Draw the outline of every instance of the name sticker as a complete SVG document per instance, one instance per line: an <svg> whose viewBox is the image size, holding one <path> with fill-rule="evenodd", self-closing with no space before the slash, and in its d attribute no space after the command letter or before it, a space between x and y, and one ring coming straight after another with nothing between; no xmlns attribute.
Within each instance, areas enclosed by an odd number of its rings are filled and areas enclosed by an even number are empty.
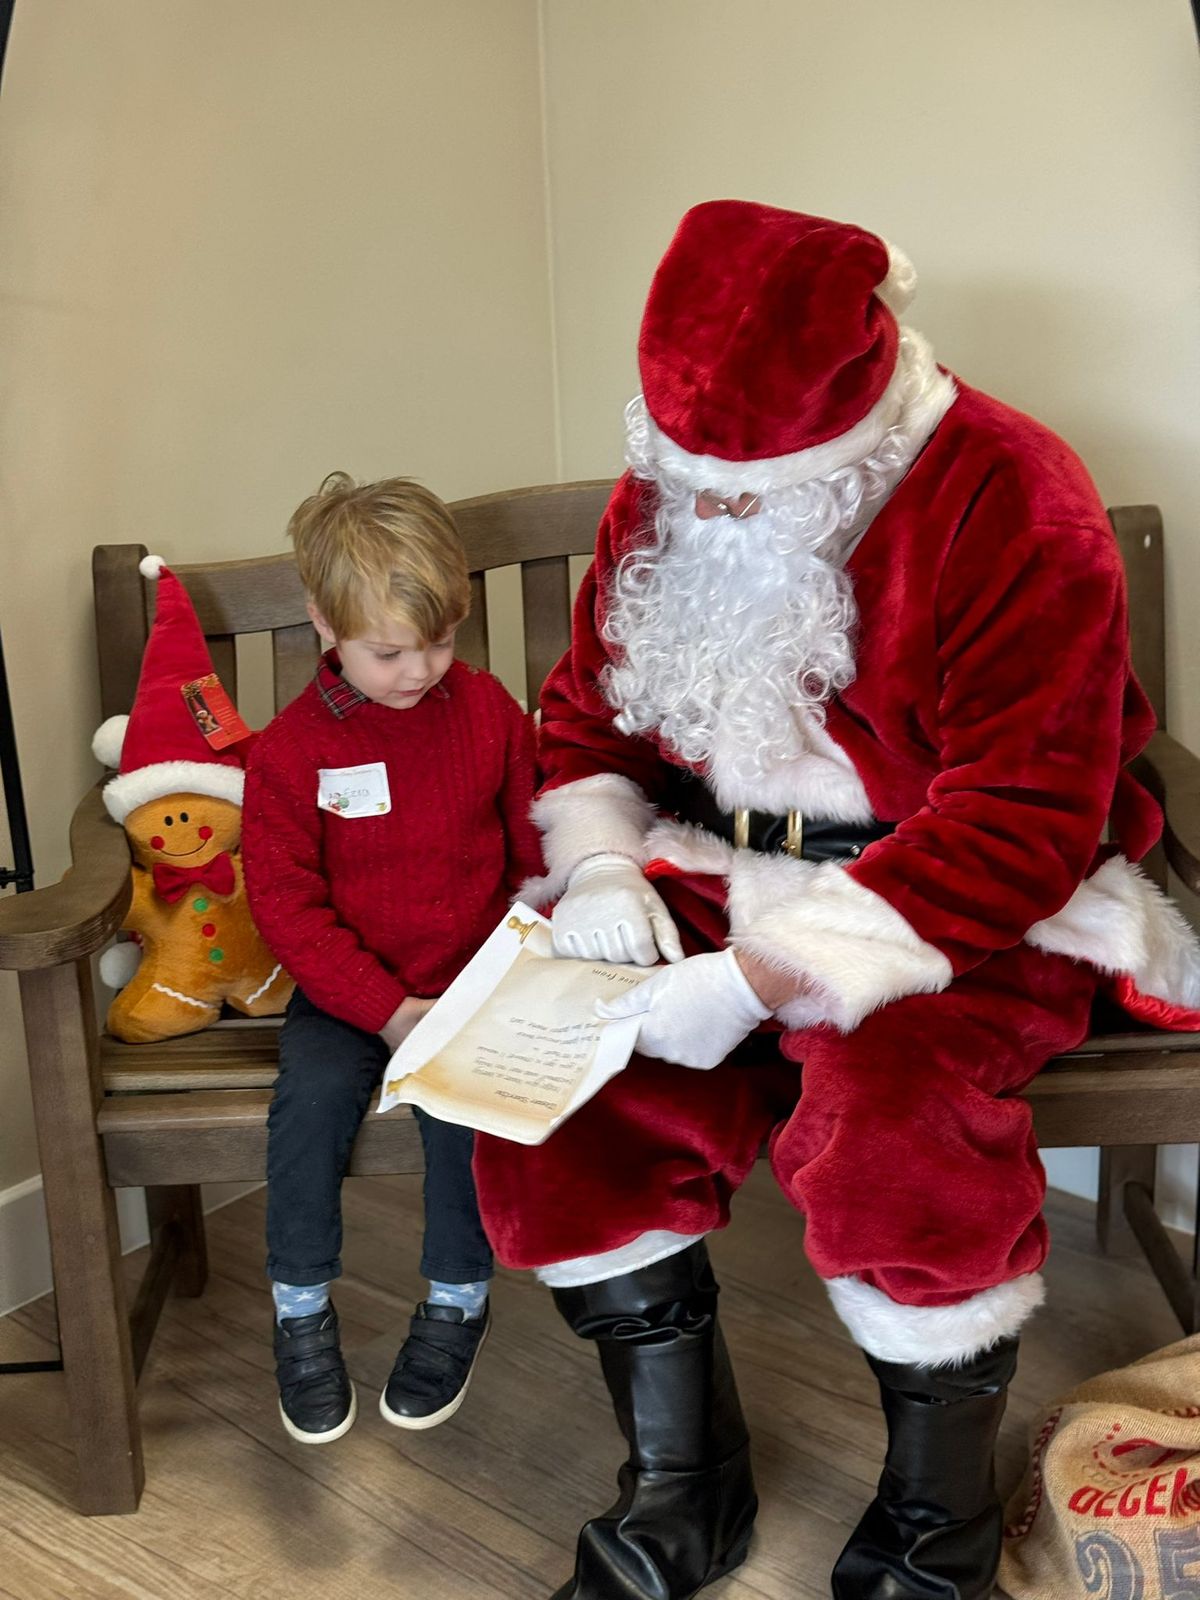
<svg viewBox="0 0 1200 1600"><path fill-rule="evenodd" d="M317 802L319 808L348 819L387 814L392 809L386 767L383 761L360 766L319 770L319 778Z"/></svg>

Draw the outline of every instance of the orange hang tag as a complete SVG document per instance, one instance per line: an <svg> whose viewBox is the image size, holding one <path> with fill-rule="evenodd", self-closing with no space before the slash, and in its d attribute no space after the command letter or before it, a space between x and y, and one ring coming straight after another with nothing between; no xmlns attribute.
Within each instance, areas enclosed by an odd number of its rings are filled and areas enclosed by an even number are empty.
<svg viewBox="0 0 1200 1600"><path fill-rule="evenodd" d="M215 674L211 673L204 677L181 684L181 691L186 705L202 735L213 750L222 750L250 736L250 731Z"/></svg>

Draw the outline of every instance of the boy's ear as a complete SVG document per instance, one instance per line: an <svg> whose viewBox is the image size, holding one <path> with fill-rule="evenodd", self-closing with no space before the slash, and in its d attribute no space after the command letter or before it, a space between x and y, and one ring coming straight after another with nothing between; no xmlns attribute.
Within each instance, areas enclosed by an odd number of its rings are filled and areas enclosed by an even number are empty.
<svg viewBox="0 0 1200 1600"><path fill-rule="evenodd" d="M322 641L328 647L335 646L336 640L335 635L322 615L317 609L313 601L309 600L306 604L307 613Z"/></svg>

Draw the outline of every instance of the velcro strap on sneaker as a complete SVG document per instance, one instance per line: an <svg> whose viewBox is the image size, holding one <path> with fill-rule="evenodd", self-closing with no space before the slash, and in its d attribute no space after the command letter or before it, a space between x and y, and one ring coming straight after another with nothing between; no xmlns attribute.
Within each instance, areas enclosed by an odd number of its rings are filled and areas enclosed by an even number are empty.
<svg viewBox="0 0 1200 1600"><path fill-rule="evenodd" d="M326 1328L304 1333L291 1339L276 1361L277 1374L281 1383L291 1383L339 1370L342 1364L337 1325L332 1325Z"/></svg>

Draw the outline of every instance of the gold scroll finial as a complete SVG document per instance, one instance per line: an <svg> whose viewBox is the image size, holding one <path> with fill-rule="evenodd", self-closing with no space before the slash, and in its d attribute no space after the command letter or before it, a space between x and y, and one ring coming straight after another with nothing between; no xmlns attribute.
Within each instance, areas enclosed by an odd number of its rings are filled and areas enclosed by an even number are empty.
<svg viewBox="0 0 1200 1600"><path fill-rule="evenodd" d="M519 933L522 946L528 937L538 925L536 921L523 922L514 914L507 920L506 927Z"/></svg>

